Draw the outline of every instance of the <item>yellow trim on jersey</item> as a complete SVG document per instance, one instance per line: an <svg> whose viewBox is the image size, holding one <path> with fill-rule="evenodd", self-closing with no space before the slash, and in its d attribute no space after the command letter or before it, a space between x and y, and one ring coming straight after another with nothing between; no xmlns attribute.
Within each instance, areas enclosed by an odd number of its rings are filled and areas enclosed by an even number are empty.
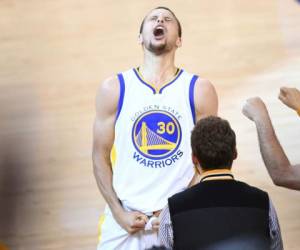
<svg viewBox="0 0 300 250"><path fill-rule="evenodd" d="M114 168L116 160L117 154L115 145L113 145L113 146L110 153L110 157L112 168Z"/></svg>
<svg viewBox="0 0 300 250"><path fill-rule="evenodd" d="M100 216L98 224L98 244L100 243L102 235L102 226L105 220L105 216L104 214Z"/></svg>
<svg viewBox="0 0 300 250"><path fill-rule="evenodd" d="M147 81L146 81L139 70L139 68L136 68L136 71L139 76L143 81L154 89L156 93L160 93L158 92L165 86L172 82L177 77L181 70L178 67L177 70L175 76L169 81L161 85L163 86L160 87L156 87L154 84Z"/></svg>
<svg viewBox="0 0 300 250"><path fill-rule="evenodd" d="M201 180L206 177L208 178L202 181L211 180L228 179L232 179L232 177L228 176L213 176L209 177L210 175L223 174L229 174L233 175L232 174L231 170L227 169L217 169L213 170L210 170L206 171L200 175L200 180Z"/></svg>
<svg viewBox="0 0 300 250"><path fill-rule="evenodd" d="M300 117L300 109L299 110L298 108L297 113Z"/></svg>

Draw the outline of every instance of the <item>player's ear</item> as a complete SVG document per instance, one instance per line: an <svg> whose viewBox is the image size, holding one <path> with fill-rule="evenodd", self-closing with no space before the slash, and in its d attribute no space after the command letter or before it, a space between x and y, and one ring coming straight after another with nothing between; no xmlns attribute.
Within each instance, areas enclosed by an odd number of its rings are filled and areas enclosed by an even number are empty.
<svg viewBox="0 0 300 250"><path fill-rule="evenodd" d="M233 158L233 160L237 159L238 155L237 148L235 148Z"/></svg>
<svg viewBox="0 0 300 250"><path fill-rule="evenodd" d="M143 38L141 32L138 37L138 42L141 46L143 43Z"/></svg>
<svg viewBox="0 0 300 250"><path fill-rule="evenodd" d="M180 37L178 37L176 41L176 44L177 48L178 48L182 46L182 38Z"/></svg>
<svg viewBox="0 0 300 250"><path fill-rule="evenodd" d="M202 169L199 161L196 156L192 153L192 161L194 165L195 170L198 175L201 175L202 171Z"/></svg>
<svg viewBox="0 0 300 250"><path fill-rule="evenodd" d="M198 166L199 164L199 162L196 156L192 153L192 161L195 166Z"/></svg>

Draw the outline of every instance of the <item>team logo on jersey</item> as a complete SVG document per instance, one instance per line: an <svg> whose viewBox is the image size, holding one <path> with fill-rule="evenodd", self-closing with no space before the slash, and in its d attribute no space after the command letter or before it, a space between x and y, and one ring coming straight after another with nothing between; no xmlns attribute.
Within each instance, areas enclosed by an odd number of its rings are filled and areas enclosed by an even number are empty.
<svg viewBox="0 0 300 250"><path fill-rule="evenodd" d="M175 153L180 144L181 140L181 128L179 123L175 117L170 113L166 111L158 110L145 112L137 118L133 126L132 137L133 143L137 151L143 156L149 159L154 160L158 160L166 158Z"/></svg>

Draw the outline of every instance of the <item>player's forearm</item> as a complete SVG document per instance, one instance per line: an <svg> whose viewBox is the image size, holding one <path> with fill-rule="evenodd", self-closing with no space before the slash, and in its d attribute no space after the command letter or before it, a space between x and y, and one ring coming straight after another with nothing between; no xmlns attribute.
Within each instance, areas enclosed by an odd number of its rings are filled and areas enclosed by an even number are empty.
<svg viewBox="0 0 300 250"><path fill-rule="evenodd" d="M284 186L291 189L300 190L300 164L298 164L293 166L294 165L289 166L289 173L288 177L282 180L281 186Z"/></svg>
<svg viewBox="0 0 300 250"><path fill-rule="evenodd" d="M255 121L258 134L260 149L262 156L264 162L271 177L273 181L276 185L281 185L281 181L289 174L289 169L290 163L278 140L271 122L270 117L267 115L259 120Z"/></svg>
<svg viewBox="0 0 300 250"><path fill-rule="evenodd" d="M123 209L115 192L113 188L112 181L112 173L111 166L104 162L98 159L95 156L93 157L94 173L98 187L100 191L110 208L113 214L117 214L123 211Z"/></svg>

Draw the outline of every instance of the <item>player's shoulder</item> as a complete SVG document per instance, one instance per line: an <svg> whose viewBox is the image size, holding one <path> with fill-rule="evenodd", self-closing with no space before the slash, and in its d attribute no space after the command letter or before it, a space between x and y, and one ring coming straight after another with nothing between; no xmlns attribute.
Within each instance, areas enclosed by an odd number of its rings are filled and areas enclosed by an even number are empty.
<svg viewBox="0 0 300 250"><path fill-rule="evenodd" d="M203 94L205 95L210 93L214 93L216 92L215 88L213 84L210 80L206 79L207 78L198 77L195 83L195 89L196 93Z"/></svg>
<svg viewBox="0 0 300 250"><path fill-rule="evenodd" d="M114 75L112 75L104 79L100 84L98 90L98 92L102 92L106 93L113 92L117 91L118 93L120 86L120 82L124 82L124 78L125 76L126 75L133 72L132 68Z"/></svg>
<svg viewBox="0 0 300 250"><path fill-rule="evenodd" d="M102 82L101 82L98 88L98 93L105 93L114 92L118 90L119 86L119 81L117 76L115 75L105 78Z"/></svg>
<svg viewBox="0 0 300 250"><path fill-rule="evenodd" d="M212 82L211 81L207 79L202 77L201 74L194 73L188 72L190 71L183 70L185 74L190 76L191 78L195 78L196 81L195 82L196 85L199 85L203 87L209 87L213 86Z"/></svg>
<svg viewBox="0 0 300 250"><path fill-rule="evenodd" d="M198 77L196 81L196 84L201 87L209 88L213 87L213 85L211 81L205 78L199 77Z"/></svg>
<svg viewBox="0 0 300 250"><path fill-rule="evenodd" d="M119 81L117 76L111 76L106 78L99 84L96 95L96 104L97 110L99 109L100 110L105 109L112 112L116 109L119 97Z"/></svg>

